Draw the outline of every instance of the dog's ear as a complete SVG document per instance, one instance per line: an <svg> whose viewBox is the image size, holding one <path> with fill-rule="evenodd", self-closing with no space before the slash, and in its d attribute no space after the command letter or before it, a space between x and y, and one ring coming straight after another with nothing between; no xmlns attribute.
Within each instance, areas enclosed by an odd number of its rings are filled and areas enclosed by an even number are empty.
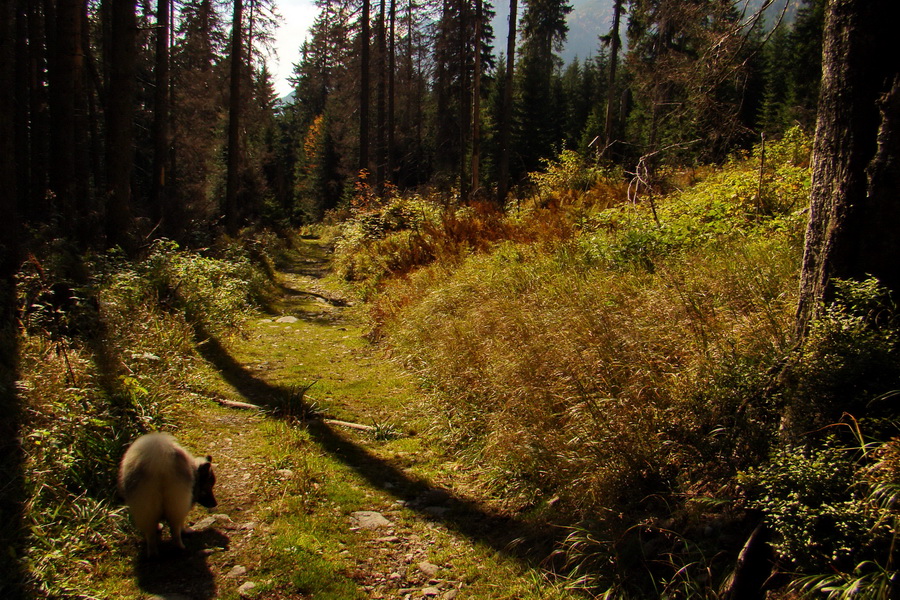
<svg viewBox="0 0 900 600"><path fill-rule="evenodd" d="M212 463L212 457L211 455L207 455L206 457L206 461L209 463Z"/></svg>
<svg viewBox="0 0 900 600"><path fill-rule="evenodd" d="M211 462L209 460L200 463L197 468L198 472L201 478L208 477L211 470Z"/></svg>

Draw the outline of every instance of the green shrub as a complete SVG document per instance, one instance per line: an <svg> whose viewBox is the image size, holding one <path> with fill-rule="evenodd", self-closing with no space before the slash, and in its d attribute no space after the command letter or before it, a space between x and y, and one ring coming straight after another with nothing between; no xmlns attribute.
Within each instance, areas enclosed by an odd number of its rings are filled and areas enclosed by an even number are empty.
<svg viewBox="0 0 900 600"><path fill-rule="evenodd" d="M836 448L834 442L820 448L786 447L777 449L765 465L749 471L740 478L748 491L750 507L761 511L774 536L772 543L784 568L797 572L808 573L824 572L832 569L847 571L868 555L886 556L890 536L887 523L879 523L878 515L865 500L865 490L860 484L859 469L851 452Z"/></svg>
<svg viewBox="0 0 900 600"><path fill-rule="evenodd" d="M252 263L246 255L234 253L226 259L206 257L195 253L183 251L173 242L162 241L156 244L145 263L139 266L139 275L145 278L157 296L160 303L183 310L189 320L202 325L212 331L220 331L237 326L247 314L252 302L256 277Z"/></svg>
<svg viewBox="0 0 900 600"><path fill-rule="evenodd" d="M900 340L895 322L896 309L887 291L873 277L861 282L835 281L835 299L824 308L822 316L812 324L810 332L789 372L789 382L786 390L787 420L793 431L809 431L840 420L845 412L859 418L882 419L893 415L886 403L871 403L874 399L900 387Z"/></svg>
<svg viewBox="0 0 900 600"><path fill-rule="evenodd" d="M536 188L539 195L545 197L558 193L567 191L586 192L603 179L622 175L609 168L601 168L582 157L579 153L571 150L563 150L556 159L544 159L545 167L543 171L529 173L528 177L530 181Z"/></svg>

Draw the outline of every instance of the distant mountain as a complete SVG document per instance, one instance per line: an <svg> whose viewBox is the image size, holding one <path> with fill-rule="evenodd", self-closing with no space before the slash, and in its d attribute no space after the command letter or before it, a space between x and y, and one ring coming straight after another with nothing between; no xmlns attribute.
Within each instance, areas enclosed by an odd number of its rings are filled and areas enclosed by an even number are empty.
<svg viewBox="0 0 900 600"><path fill-rule="evenodd" d="M576 57L580 59L596 55L599 47L599 36L607 34L612 27L613 7L613 0L571 0L573 8L567 19L569 29L566 45L562 55L564 62L569 63ZM505 53L509 0L494 0L496 14L492 22L495 36L495 54ZM785 17L786 22L792 22L803 0L777 0L766 11L766 22L771 26L787 2L788 7ZM764 0L750 0L750 11L757 10L763 4ZM622 22L620 30L624 44L627 19L627 14ZM520 19L523 9L523 0L518 0L518 15Z"/></svg>
<svg viewBox="0 0 900 600"><path fill-rule="evenodd" d="M293 103L295 95L295 90L291 90L287 95L279 99L276 104L276 108L286 106Z"/></svg>

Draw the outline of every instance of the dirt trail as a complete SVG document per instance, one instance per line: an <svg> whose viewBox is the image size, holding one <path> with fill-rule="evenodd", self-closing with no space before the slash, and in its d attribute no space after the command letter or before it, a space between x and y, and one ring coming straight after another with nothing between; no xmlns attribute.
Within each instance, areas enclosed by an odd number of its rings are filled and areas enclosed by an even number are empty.
<svg viewBox="0 0 900 600"><path fill-rule="evenodd" d="M199 350L217 380L217 399L283 407L287 401L305 417L317 412L336 419L369 425L370 431L353 430L327 421L288 419L258 411L221 406L201 398L187 406L179 420L179 436L198 453L211 454L216 468L218 507L210 512L197 508L190 517L196 532L186 539L187 554L169 553L153 564L137 559L133 567L142 594L174 600L218 598L477 598L564 598L543 582L532 564L509 547L511 539L529 534L517 520L474 499L464 468L446 461L415 434L422 421L415 418L418 392L412 382L363 338L364 331L352 302L324 278L328 271L328 249L316 241L307 241L280 276L282 295L267 312L249 323L243 338L225 341L206 336Z"/></svg>

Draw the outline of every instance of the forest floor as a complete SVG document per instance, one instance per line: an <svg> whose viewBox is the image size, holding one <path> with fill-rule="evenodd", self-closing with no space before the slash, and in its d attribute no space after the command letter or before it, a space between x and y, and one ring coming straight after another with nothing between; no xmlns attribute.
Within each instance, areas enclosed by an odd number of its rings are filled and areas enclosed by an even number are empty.
<svg viewBox="0 0 900 600"><path fill-rule="evenodd" d="M366 341L364 316L343 288L329 277L329 248L318 240L303 240L277 275L281 294L266 310L249 321L240 335L223 341L197 331L205 375L175 412L176 437L193 452L214 457L218 506L210 511L196 507L188 519L195 532L185 537L186 553L164 541L159 560L146 560L137 533L118 566L107 569L103 589L114 589L117 596L174 600L219 598L412 599L492 599L567 598L575 596L543 575L551 535L488 500L477 480L464 466L447 457L427 430L432 420L422 392L383 349ZM254 404L268 409L241 408L238 403Z"/></svg>

